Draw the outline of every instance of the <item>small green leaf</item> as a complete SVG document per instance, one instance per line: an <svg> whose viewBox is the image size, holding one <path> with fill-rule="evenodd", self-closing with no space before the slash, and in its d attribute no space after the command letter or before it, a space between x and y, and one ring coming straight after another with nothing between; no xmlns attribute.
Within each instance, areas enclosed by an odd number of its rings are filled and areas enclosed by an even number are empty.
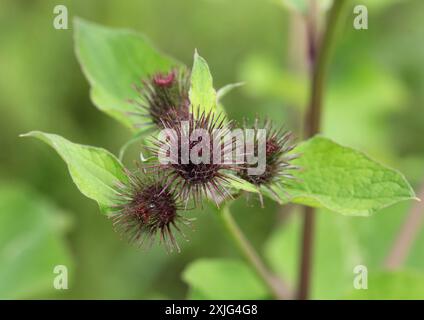
<svg viewBox="0 0 424 320"><path fill-rule="evenodd" d="M342 214L349 215L368 216L383 208L404 200L416 199L414 191L401 173L393 169L388 168L378 163L362 153L347 147L342 146L324 137L317 136L297 146L293 152L301 154L299 158L293 161L294 164L300 166L301 170L294 172L299 181L290 184L285 189L291 197L291 202L317 207L323 207ZM280 190L282 199L287 200L287 195Z"/></svg>
<svg viewBox="0 0 424 320"><path fill-rule="evenodd" d="M173 59L159 52L144 36L129 30L109 28L77 18L75 22L75 38L76 54L84 72L91 85L91 97L94 104L100 109L134 131L137 131L135 126L140 121L134 117L128 115L128 112L134 112L138 111L136 106L127 100L137 98L137 94L133 87L134 84L140 84L140 80L157 72L167 72L181 64Z"/></svg>
<svg viewBox="0 0 424 320"><path fill-rule="evenodd" d="M24 299L39 298L54 291L53 283L55 275L53 272L56 265L65 265L68 269L69 282L72 282L73 276L72 272L73 265L72 258L65 242L64 233L69 229L70 221L66 215L52 204L33 192L23 187L1 185L0 191L0 299Z"/></svg>
<svg viewBox="0 0 424 320"><path fill-rule="evenodd" d="M123 166L116 157L105 149L77 144L71 142L58 135L45 133L37 131L34 131L20 136L25 137L34 137L40 139L54 148L66 163L72 178L74 182L82 193L88 197L98 202L103 211L113 204L116 197L116 185L118 182L127 183L127 178Z"/></svg>
<svg viewBox="0 0 424 320"><path fill-rule="evenodd" d="M183 279L190 287L190 291L195 298L220 299L262 299L268 296L267 290L259 280L251 269L241 261L226 259L201 259L190 264L183 273Z"/></svg>
<svg viewBox="0 0 424 320"><path fill-rule="evenodd" d="M378 273L370 272L368 274L368 289L364 290L352 290L350 294L346 297L349 299L362 300L420 300L424 299L424 274L414 271L403 271L389 272L376 272Z"/></svg>
<svg viewBox="0 0 424 320"><path fill-rule="evenodd" d="M191 80L189 93L189 97L191 105L194 114L205 112L206 114L210 112L215 112L218 114L224 112L222 105L217 103L217 94L213 86L213 79L208 66L207 62L195 50L193 65L191 75Z"/></svg>

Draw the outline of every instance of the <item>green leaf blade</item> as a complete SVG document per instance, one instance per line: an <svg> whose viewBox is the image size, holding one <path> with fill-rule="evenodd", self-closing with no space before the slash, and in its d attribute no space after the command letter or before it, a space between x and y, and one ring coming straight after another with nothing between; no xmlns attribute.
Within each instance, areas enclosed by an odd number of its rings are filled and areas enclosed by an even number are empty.
<svg viewBox="0 0 424 320"><path fill-rule="evenodd" d="M105 208L113 205L116 198L116 186L118 182L127 183L127 177L124 171L124 168L117 158L105 149L82 145L73 143L58 135L45 133L37 131L33 131L21 136L24 137L33 137L39 139L52 147L62 158L66 163L72 178L80 191L86 196L98 202L101 208Z"/></svg>
<svg viewBox="0 0 424 320"><path fill-rule="evenodd" d="M213 85L213 79L208 65L205 59L200 56L196 49L194 56L194 60L191 75L189 95L192 111L195 116L199 114L213 112L219 114L226 115L222 104L218 103L218 97Z"/></svg>
<svg viewBox="0 0 424 320"><path fill-rule="evenodd" d="M137 111L136 106L127 100L137 98L137 94L133 87L135 83L140 85L140 80L158 72L168 72L175 67L182 66L179 62L161 53L143 36L130 30L109 28L77 18L74 22L76 55L91 86L91 97L94 104L101 110L117 120L133 131L136 131L135 125L139 122L127 113Z"/></svg>
<svg viewBox="0 0 424 320"><path fill-rule="evenodd" d="M288 186L287 191L292 197L292 202L319 207L323 207L345 215L369 216L378 210L404 200L416 199L414 191L406 180L404 176L397 171L386 167L376 162L364 154L350 148L342 146L330 140L320 136L316 136L298 146L294 152L302 154L293 163L303 168L295 174L299 181Z"/></svg>

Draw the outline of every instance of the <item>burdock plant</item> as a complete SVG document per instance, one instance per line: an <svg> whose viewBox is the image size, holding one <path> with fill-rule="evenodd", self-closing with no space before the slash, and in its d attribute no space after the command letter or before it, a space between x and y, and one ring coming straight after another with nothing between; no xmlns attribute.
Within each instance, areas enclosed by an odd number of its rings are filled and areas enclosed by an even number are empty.
<svg viewBox="0 0 424 320"><path fill-rule="evenodd" d="M197 162L180 163L182 153L177 144L176 163L162 164L158 157L171 155L149 142L163 129L172 129L178 134L166 142L172 150L184 132L192 133L198 128L210 133L215 129L230 130L238 127L227 116L220 98L236 85L229 85L217 91L214 89L212 77L206 62L196 51L191 69L158 51L142 36L128 30L115 30L79 19L74 24L77 57L90 84L93 103L101 110L120 122L134 133L134 138L151 151L149 161L140 161L137 167L126 166L114 155L105 149L73 143L57 135L35 131L23 135L39 138L55 149L66 163L73 180L81 192L98 203L102 213L110 217L115 229L132 242L142 246L158 241L169 251L178 247L178 231L191 222L187 217L187 211L193 207L202 208L202 204L211 203L216 214L245 260L246 264L231 265L239 271L232 274L252 277L242 283L258 283L267 297L284 298L296 297L288 283L277 277L262 260L238 226L230 211L232 199L253 193L284 205L290 203L304 205L307 209L300 275L298 297L306 299L309 281L313 208L325 208L344 215L368 216L380 209L400 201L415 198L413 190L401 174L376 162L364 154L319 135L319 117L325 69L328 59L328 49L333 39L335 25L345 0L334 1L324 34L313 41L311 101L306 124L306 141L299 141L294 149L289 132L272 128L270 123L252 127L259 142L259 129L265 129L265 171L258 175L249 175L247 170L255 165L244 161L229 164ZM205 157L203 149L196 149L204 140L189 141L188 151L197 150L197 157L210 160L210 155ZM217 144L217 152L234 147L233 140ZM188 124L188 132L181 128L184 121ZM275 124L273 128L281 128L290 124ZM249 153L244 153L242 159L246 159ZM260 206L256 214L262 215ZM318 39L322 39L317 48Z"/></svg>

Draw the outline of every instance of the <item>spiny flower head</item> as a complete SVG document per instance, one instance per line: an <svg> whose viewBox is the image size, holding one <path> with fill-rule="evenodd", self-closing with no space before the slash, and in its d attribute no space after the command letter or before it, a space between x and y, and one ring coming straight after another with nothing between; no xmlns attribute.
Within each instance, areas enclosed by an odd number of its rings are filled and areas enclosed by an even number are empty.
<svg viewBox="0 0 424 320"><path fill-rule="evenodd" d="M132 113L134 116L147 117L151 120L147 123L144 121L141 125L151 124L152 123L162 128L162 119L167 116L170 110L174 110L174 116L178 118L175 120L187 119L189 114L189 101L188 97L189 85L189 72L184 68L170 70L170 73L157 73L142 81L142 86L135 86L140 96L139 99L130 101L139 105L140 112Z"/></svg>
<svg viewBox="0 0 424 320"><path fill-rule="evenodd" d="M176 190L184 201L194 200L195 205L200 203L203 196L207 195L218 205L219 201L231 195L226 187L229 181L228 170L236 170L239 165L226 157L233 152L233 139L222 139L230 133L230 123L226 123L224 117L213 113L197 112L198 116L194 116L191 112L189 119L178 123L174 122L175 116L171 113L169 117L162 119L163 127L167 129L167 139L160 138L155 140L152 150L159 159L168 159L167 163L160 162L155 168L166 173L166 185Z"/></svg>
<svg viewBox="0 0 424 320"><path fill-rule="evenodd" d="M281 186L285 185L285 180L294 178L291 171L299 168L299 167L291 164L290 161L298 157L298 154L290 154L289 152L293 150L295 145L291 144L292 137L292 133L288 131L284 131L283 128L275 129L269 120L267 120L261 124L257 118L253 130L254 128L253 148L250 149L255 151L255 156L257 156L258 145L260 140L265 141L265 169L262 174L254 175L248 174L249 165L245 164L244 168L237 173L243 179L257 186L264 186L268 187L273 184L277 184ZM266 135L261 137L264 133Z"/></svg>
<svg viewBox="0 0 424 320"><path fill-rule="evenodd" d="M176 194L170 190L166 190L163 185L160 178L149 175L142 178L127 171L129 183L127 185L119 184L118 204L113 208L114 212L111 217L116 231L124 235L130 243L133 243L141 247L145 245L150 246L157 238L159 233L159 242L164 244L168 251L176 250L181 251L173 234L175 230L179 232L183 235L180 229L179 224L189 225L191 220L183 217L178 213L182 208L181 203L178 199Z"/></svg>

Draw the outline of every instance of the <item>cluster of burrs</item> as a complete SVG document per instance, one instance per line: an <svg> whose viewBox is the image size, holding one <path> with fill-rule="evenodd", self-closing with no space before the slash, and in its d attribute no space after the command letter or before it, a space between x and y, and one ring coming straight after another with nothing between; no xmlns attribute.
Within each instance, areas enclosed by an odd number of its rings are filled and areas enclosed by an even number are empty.
<svg viewBox="0 0 424 320"><path fill-rule="evenodd" d="M273 129L269 121L262 122L256 121L253 130L253 151L260 140L260 136L264 131L266 166L261 174L249 175L250 165L246 160L248 155L243 153L241 160L228 162L224 161L216 162L214 156L224 157L237 152L238 145L232 139L221 139L235 127L234 122L228 120L225 115L202 111L202 106L192 106L189 97L190 78L187 69L174 69L168 73L159 73L141 81L136 88L140 97L134 101L140 111L133 113L142 125L149 125L171 133L165 139L153 138L148 149L153 155L153 163L139 165L135 172L127 172L129 183L120 184L118 198L112 217L116 229L121 232L132 242L140 246L149 245L157 239L170 251L180 250L173 231L181 232L182 225L190 225L191 220L183 216L185 211L193 207L201 206L204 200L211 200L217 205L232 197L231 180L235 177L242 179L258 188L292 177L290 170L297 168L289 163L297 156L289 153L294 147L290 144L291 134L283 129ZM211 138L206 141L201 138L191 141L183 148L183 138L199 132L205 133ZM195 161L186 155L197 153L203 161ZM166 164L157 159L166 157L171 159ZM205 142L209 149L208 155L204 153Z"/></svg>

